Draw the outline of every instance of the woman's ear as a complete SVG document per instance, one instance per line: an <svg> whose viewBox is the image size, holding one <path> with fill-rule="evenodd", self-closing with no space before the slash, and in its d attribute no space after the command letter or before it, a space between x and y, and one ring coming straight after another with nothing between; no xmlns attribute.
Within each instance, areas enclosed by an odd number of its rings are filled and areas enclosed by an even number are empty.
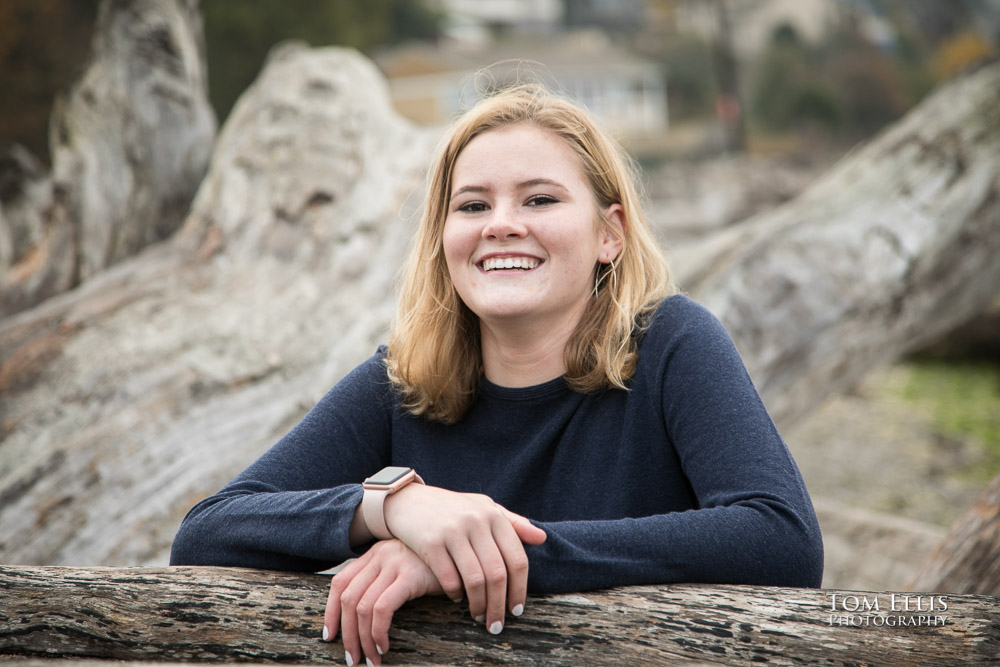
<svg viewBox="0 0 1000 667"><path fill-rule="evenodd" d="M624 210L621 204L616 203L611 205L603 211L604 225L602 225L600 242L601 246L599 261L606 264L616 259L623 249L625 236L627 231Z"/></svg>

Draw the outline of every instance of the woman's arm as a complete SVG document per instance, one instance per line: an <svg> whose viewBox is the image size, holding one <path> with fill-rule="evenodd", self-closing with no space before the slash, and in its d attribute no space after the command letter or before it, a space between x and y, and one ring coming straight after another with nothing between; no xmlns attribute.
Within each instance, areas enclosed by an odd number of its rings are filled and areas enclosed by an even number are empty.
<svg viewBox="0 0 1000 667"><path fill-rule="evenodd" d="M225 565L299 571L319 571L360 554L355 548L371 544L372 536L359 509L363 493L360 482L392 462L391 457L391 424L394 400L381 357L378 353L343 379L289 433L219 492L197 504L186 516L173 543L171 564ZM523 608L527 585L527 560L521 540L538 543L545 539L543 531L484 497L413 484L385 500L385 513L391 529L425 560L453 600L468 596L470 612L489 628L502 627L506 611ZM430 496L430 503L412 502L413 495Z"/></svg>
<svg viewBox="0 0 1000 667"><path fill-rule="evenodd" d="M657 406L667 440L662 446L674 448L695 502L692 510L608 521L574 521L538 523L549 536L543 545L527 547L530 563L529 591L575 591L621 585L678 582L744 583L796 586L820 586L822 574L822 542L818 524L801 476L752 383L733 342L720 323L702 307L684 298L674 298L650 331L642 349L646 380L637 379L635 392L651 391L650 406Z"/></svg>
<svg viewBox="0 0 1000 667"><path fill-rule="evenodd" d="M525 547L529 557L529 591L536 593L582 591L616 586L684 582L751 584L806 587L819 587L822 576L822 544L817 530L810 519L790 514L786 502L759 498L735 505L633 519L598 521L537 522L549 537L543 545Z"/></svg>
<svg viewBox="0 0 1000 667"><path fill-rule="evenodd" d="M349 373L284 437L219 492L195 505L187 514L175 538L171 556L171 564L224 565L300 571L320 571L356 555L349 534L362 495L361 480L389 463L390 412L381 357L377 354Z"/></svg>

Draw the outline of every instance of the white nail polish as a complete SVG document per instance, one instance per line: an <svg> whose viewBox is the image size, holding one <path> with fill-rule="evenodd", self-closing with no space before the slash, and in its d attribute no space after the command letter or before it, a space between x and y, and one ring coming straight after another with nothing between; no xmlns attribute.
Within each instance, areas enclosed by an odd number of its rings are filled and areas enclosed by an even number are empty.
<svg viewBox="0 0 1000 667"><path fill-rule="evenodd" d="M380 646L376 644L376 649L377 651L380 656L384 654L383 651Z"/></svg>
<svg viewBox="0 0 1000 667"><path fill-rule="evenodd" d="M479 623L483 623L485 620L485 615L480 615L475 617L474 618L475 622Z"/></svg>
<svg viewBox="0 0 1000 667"><path fill-rule="evenodd" d="M495 635L500 634L503 628L502 623L496 620L489 628L489 632Z"/></svg>
<svg viewBox="0 0 1000 667"><path fill-rule="evenodd" d="M366 657L366 663L367 667L375 667L374 664L371 659L370 659Z"/></svg>
<svg viewBox="0 0 1000 667"><path fill-rule="evenodd" d="M512 615L516 617L520 617L523 614L524 608L522 604L517 604L511 611Z"/></svg>
<svg viewBox="0 0 1000 667"><path fill-rule="evenodd" d="M354 660L352 656L349 652L345 651L345 659L347 666L348 667L353 667L354 663Z"/></svg>
<svg viewBox="0 0 1000 667"><path fill-rule="evenodd" d="M322 630L322 638L324 642L329 641L330 637L330 635L328 627L324 626Z"/></svg>

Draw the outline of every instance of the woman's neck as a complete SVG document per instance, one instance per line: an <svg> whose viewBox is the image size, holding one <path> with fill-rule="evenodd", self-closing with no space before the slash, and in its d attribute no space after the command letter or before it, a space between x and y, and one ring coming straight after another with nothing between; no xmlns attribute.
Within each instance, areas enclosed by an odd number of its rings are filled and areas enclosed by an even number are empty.
<svg viewBox="0 0 1000 667"><path fill-rule="evenodd" d="M506 387L523 387L537 385L566 374L565 347L575 328L577 320L554 325L538 322L525 325L504 324L499 326L480 322L482 352L485 376L491 383Z"/></svg>

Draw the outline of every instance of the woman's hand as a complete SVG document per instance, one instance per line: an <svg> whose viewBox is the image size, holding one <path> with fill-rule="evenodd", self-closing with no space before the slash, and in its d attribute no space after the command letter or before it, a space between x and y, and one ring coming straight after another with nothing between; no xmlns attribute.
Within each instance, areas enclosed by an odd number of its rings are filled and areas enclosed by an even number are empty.
<svg viewBox="0 0 1000 667"><path fill-rule="evenodd" d="M361 557L345 566L332 580L324 618L323 639L330 642L340 629L342 635L347 666L358 664L365 656L375 665L381 664L381 657L389 648L388 630L395 611L407 601L426 595L440 594L444 591L428 566L412 551L398 540L384 540L378 542Z"/></svg>
<svg viewBox="0 0 1000 667"><path fill-rule="evenodd" d="M506 611L518 617L523 611L527 588L528 560L522 544L541 544L546 538L545 532L520 515L511 512L484 495L453 492L438 487L411 484L400 491L387 497L384 504L385 519L391 533L417 554L430 569L448 596L457 601L467 594L471 615L496 635L502 630Z"/></svg>

